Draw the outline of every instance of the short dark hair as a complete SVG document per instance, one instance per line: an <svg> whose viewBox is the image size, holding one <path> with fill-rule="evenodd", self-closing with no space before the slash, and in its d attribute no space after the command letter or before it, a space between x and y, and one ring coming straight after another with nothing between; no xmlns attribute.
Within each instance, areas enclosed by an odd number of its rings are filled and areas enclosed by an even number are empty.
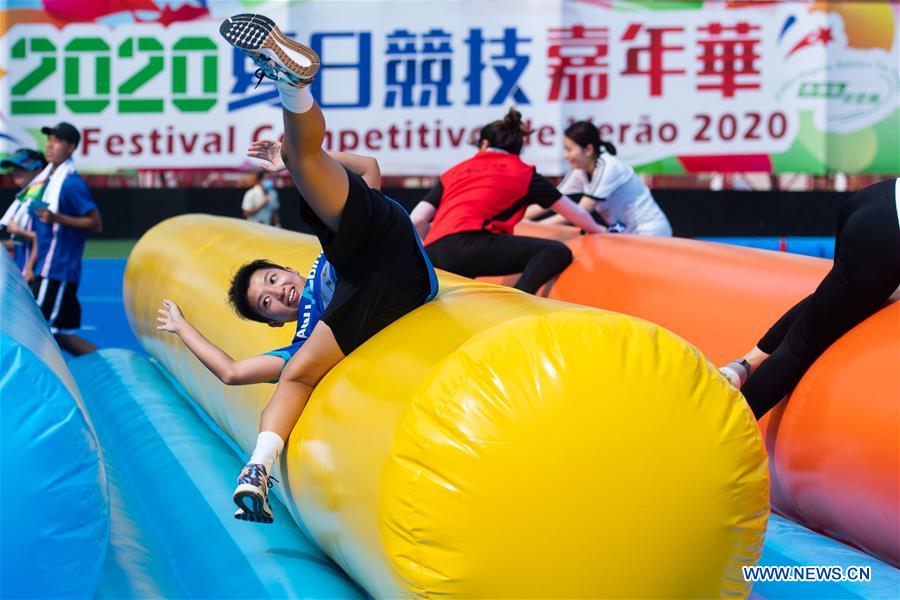
<svg viewBox="0 0 900 600"><path fill-rule="evenodd" d="M504 118L490 123L481 129L479 140L479 146L484 141L488 142L489 147L502 150L519 156L524 142L524 138L532 133L523 122L521 113L514 108L510 108Z"/></svg>
<svg viewBox="0 0 900 600"><path fill-rule="evenodd" d="M257 182L261 181L268 175L268 171L264 169L260 169L256 171L255 176Z"/></svg>
<svg viewBox="0 0 900 600"><path fill-rule="evenodd" d="M277 265L266 259L256 259L241 266L234 274L228 292L228 300L235 311L241 318L267 324L269 321L256 312L255 308L250 305L248 294L250 279L255 272L262 269L283 269L284 267Z"/></svg>

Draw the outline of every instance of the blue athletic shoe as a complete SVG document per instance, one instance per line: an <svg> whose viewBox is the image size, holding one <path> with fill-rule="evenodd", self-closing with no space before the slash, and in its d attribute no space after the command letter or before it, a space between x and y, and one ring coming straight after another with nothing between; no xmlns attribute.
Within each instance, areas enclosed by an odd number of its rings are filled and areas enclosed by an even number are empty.
<svg viewBox="0 0 900 600"><path fill-rule="evenodd" d="M247 463L238 478L238 485L233 495L233 499L238 508L234 515L235 519L263 523L273 523L273 516L268 501L268 491L273 485L273 481L278 481L268 475L264 466L260 464Z"/></svg>
<svg viewBox="0 0 900 600"><path fill-rule="evenodd" d="M319 69L320 64L318 55L311 49L288 38L283 34L272 20L262 15L246 13L229 17L220 26L220 33L229 44L241 50L252 59L259 69L257 75L275 80L286 79L293 85L302 87L312 82Z"/></svg>

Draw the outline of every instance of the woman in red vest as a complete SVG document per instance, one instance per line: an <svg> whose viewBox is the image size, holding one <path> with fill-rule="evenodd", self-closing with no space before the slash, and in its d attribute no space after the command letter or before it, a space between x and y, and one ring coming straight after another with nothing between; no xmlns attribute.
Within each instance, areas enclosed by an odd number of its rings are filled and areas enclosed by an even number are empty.
<svg viewBox="0 0 900 600"><path fill-rule="evenodd" d="M590 215L522 160L519 156L526 136L532 133L523 125L521 114L512 107L503 119L490 123L481 130L478 153L444 173L437 184L413 210L411 217L424 241L426 251L435 267L468 277L521 274L514 287L532 294L572 263L572 252L560 241L512 235L513 228L523 217L528 205L535 204L551 209L588 233L599 233L603 230Z"/></svg>

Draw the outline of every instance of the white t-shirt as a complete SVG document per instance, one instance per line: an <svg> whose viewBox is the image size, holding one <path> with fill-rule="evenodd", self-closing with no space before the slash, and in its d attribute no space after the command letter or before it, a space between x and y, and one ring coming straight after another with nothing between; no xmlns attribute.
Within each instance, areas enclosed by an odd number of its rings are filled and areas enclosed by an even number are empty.
<svg viewBox="0 0 900 600"><path fill-rule="evenodd" d="M613 155L603 152L598 159L594 170L590 178L585 170L573 169L564 178L558 186L560 192L567 195L576 194L585 194L599 201L595 209L609 225L620 222L626 226L626 232L645 235L672 236L672 230L667 218L655 201L651 193L631 167Z"/></svg>
<svg viewBox="0 0 900 600"><path fill-rule="evenodd" d="M248 220L265 224L272 225L272 213L280 208L277 191L273 190L268 192L269 196L269 203L263 208L249 217ZM244 211L250 211L262 204L265 199L265 192L261 185L255 185L244 194L241 208Z"/></svg>

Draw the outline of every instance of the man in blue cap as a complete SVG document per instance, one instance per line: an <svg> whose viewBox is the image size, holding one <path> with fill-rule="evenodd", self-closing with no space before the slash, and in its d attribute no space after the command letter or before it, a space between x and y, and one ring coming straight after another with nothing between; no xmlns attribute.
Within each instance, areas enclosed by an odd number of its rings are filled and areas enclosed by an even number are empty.
<svg viewBox="0 0 900 600"><path fill-rule="evenodd" d="M80 142L80 133L72 124L62 122L54 126L42 128L42 132L48 136L45 151L48 165L36 179L44 179L40 202L36 206L34 227L37 235L38 249L34 279L31 283L32 291L60 347L76 356L95 351L96 347L90 342L74 334L81 326L81 308L77 298L77 290L80 279L82 259L87 233L98 233L103 229L100 213L85 182L76 171L71 157Z"/></svg>
<svg viewBox="0 0 900 600"><path fill-rule="evenodd" d="M11 252L17 265L28 283L34 279L34 268L37 255L37 239L33 226L33 216L29 210L32 198L39 197L42 190L40 185L31 185L47 164L43 154L35 150L22 148L0 162L0 169L12 169L12 178L14 183L20 190L0 221L0 227L5 229L11 238L3 240L3 247Z"/></svg>

